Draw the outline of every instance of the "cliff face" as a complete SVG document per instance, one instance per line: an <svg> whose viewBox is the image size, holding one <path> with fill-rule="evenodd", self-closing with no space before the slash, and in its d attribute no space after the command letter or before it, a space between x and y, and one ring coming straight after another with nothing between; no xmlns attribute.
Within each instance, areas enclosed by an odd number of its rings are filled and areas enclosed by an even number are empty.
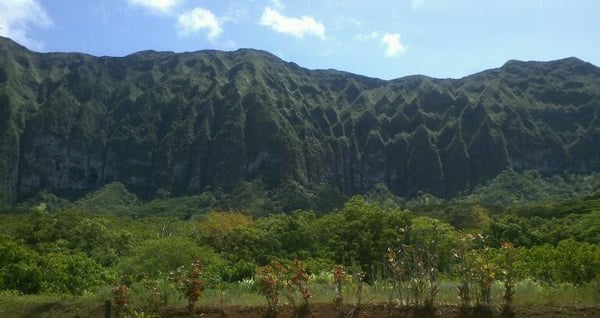
<svg viewBox="0 0 600 318"><path fill-rule="evenodd" d="M262 178L267 185L275 186L283 180L293 179L303 184L331 183L346 193L360 193L381 182L397 194L411 195L421 191L449 197L465 191L494 177L503 169L536 170L548 176L566 171L584 173L600 170L600 68L574 58L542 63L510 61L501 67L456 80L444 80L415 76L386 81L335 71L310 71L261 51L241 50L234 52L205 51L181 54L147 51L120 58L98 57L75 53L42 54L31 52L7 39L0 39L0 200L11 203L44 189L63 195L80 195L112 181L119 181L138 194L150 199L159 189L176 196L201 192L208 187L230 189L243 180Z"/></svg>

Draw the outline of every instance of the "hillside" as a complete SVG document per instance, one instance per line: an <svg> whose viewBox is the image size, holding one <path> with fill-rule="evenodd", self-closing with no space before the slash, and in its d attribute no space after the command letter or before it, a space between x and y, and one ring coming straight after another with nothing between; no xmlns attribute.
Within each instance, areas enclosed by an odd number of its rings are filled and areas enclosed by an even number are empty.
<svg viewBox="0 0 600 318"><path fill-rule="evenodd" d="M153 198L157 192L178 196L199 193L208 188L228 191L243 181L261 178L267 186L274 187L289 179L304 185L330 183L346 194L362 193L383 182L396 195L412 196L424 192L447 198L467 192L511 168L517 171L536 170L543 176L565 173L587 174L600 171L600 68L575 58L546 62L509 61L501 67L458 79L436 79L423 76L413 76L387 81L331 70L309 70L282 60L266 52L246 49L231 52L207 51L180 53L145 51L122 57L98 57L77 53L34 53L5 38L0 39L0 201L9 203L24 199L42 190L68 197L80 196L113 181L122 182L131 191L145 198Z"/></svg>

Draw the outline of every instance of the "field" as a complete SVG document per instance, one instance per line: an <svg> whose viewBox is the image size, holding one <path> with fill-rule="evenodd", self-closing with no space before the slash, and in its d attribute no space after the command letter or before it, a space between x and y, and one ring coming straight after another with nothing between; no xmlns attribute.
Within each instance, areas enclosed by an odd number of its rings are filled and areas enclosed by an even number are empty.
<svg viewBox="0 0 600 318"><path fill-rule="evenodd" d="M363 293L360 308L357 306L356 289L348 290L347 297L341 311L334 303L333 297L335 293L332 286L325 284L311 284L314 295L311 299L308 313L301 314L287 301L277 306L277 317L511 317L600 317L600 303L597 292L589 288L580 288L568 285L560 287L545 287L530 281L517 283L513 316L502 313L501 284L494 284L492 305L489 309L479 308L474 306L462 307L457 302L453 283L448 282L442 283L438 303L433 309L419 308L412 306L400 306L398 300L390 297L389 290L381 284L366 285ZM88 318L104 318L106 291L85 296L16 296L4 295L0 300L0 318L22 318L29 317L52 318L75 317ZM208 289L198 301L194 317L257 317L274 317L268 315L268 308L264 297L246 286L233 284L220 291ZM140 305L143 301L140 295L132 295L132 305L122 317L191 317L183 299L174 299L171 304L154 307L150 305ZM113 306L112 317L119 317L114 312Z"/></svg>

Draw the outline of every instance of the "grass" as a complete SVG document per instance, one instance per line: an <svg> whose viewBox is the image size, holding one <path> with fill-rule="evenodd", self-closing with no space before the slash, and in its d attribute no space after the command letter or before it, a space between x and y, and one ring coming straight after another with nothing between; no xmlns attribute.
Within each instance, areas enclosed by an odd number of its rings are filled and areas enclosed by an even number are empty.
<svg viewBox="0 0 600 318"><path fill-rule="evenodd" d="M47 295L19 295L12 293L4 292L0 294L0 317L10 318L15 317L45 317L49 318L87 316L92 312L102 312L104 302L110 298L110 287L105 287L92 294L81 296ZM577 287L571 284L563 284L552 286L544 285L531 280L527 280L517 283L514 306L597 306L600 300L600 289L593 285ZM206 289L196 305L201 306L233 306L250 307L267 305L265 299L250 282L223 285L221 289ZM385 283L376 283L369 285L365 285L362 296L362 304L383 303L394 301L396 297L390 297L390 285ZM333 304L336 293L333 284L319 283L312 283L308 286L313 296L310 300L310 304ZM459 305L455 282L445 281L440 284L440 291L436 300L436 305ZM149 311L147 296L139 289L131 288L131 304L133 309ZM502 296L503 288L501 282L496 282L492 288L493 306L499 308L502 304ZM355 287L348 285L344 292L344 302L349 305L355 304L357 300ZM176 295L171 295L167 305L171 307L183 308L187 305L184 299ZM281 304L289 304L288 299L281 294L280 298ZM301 300L299 295L294 295L298 304Z"/></svg>
<svg viewBox="0 0 600 318"><path fill-rule="evenodd" d="M515 304L520 305L554 305L558 306L563 305L598 305L600 302L600 289L592 284L581 286L576 286L572 284L565 283L552 286L544 286L532 280L525 280L520 282L516 285Z"/></svg>
<svg viewBox="0 0 600 318"><path fill-rule="evenodd" d="M547 305L551 306L574 305L597 305L600 301L600 289L591 285L581 286L576 286L572 284L561 284L552 286L541 284L532 280L525 280L517 283L514 299L514 305ZM202 305L218 305L222 303L226 306L234 305L239 306L262 306L266 304L266 299L251 286L244 286L240 284L230 284L221 290L206 290L197 304ZM362 303L384 303L390 301L390 285L386 283L376 283L363 286ZM310 303L333 303L336 294L334 284L312 283L308 286L312 294ZM436 304L445 305L459 305L459 300L457 294L457 282L443 281L439 287L440 291L436 299ZM502 306L503 284L498 280L492 287L492 304L498 307ZM355 286L348 286L344 291L344 303L353 304L357 301L356 290ZM282 295L280 301L287 304L287 299ZM300 295L296 295L296 300L300 302ZM185 305L185 301L181 300L180 305ZM398 297L393 295L392 300Z"/></svg>
<svg viewBox="0 0 600 318"><path fill-rule="evenodd" d="M83 296L49 295L19 295L12 293L8 293L0 292L0 317L6 318L19 317L37 317L42 318L46 317L51 318L65 317L66 313L70 317L75 317L80 313L89 313L94 311L105 302L100 298L98 294L91 294Z"/></svg>

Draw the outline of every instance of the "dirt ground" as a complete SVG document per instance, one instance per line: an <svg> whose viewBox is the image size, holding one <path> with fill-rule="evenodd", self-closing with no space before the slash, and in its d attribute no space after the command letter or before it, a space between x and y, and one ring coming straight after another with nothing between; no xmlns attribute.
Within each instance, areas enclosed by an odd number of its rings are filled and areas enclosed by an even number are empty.
<svg viewBox="0 0 600 318"><path fill-rule="evenodd" d="M350 306L345 307L341 316L333 305L321 304L311 306L309 314L297 316L292 307L282 307L278 309L277 317L347 317L381 318L385 317L396 318L421 318L446 317L450 318L457 317L473 318L486 317L534 317L538 318L553 317L600 317L600 306L588 307L564 306L558 307L540 306L516 307L513 315L503 314L500 309L484 310L479 310L474 308L462 309L456 306L440 306L434 310L414 309L416 308L405 309L391 308L384 304L371 304L363 305L361 309L357 310ZM199 308L198 317L238 317L261 318L269 317L266 312L266 308L241 308L232 307L224 309L224 313L220 310L204 308ZM181 316L163 316L166 317L189 317L188 313L183 311Z"/></svg>
<svg viewBox="0 0 600 318"><path fill-rule="evenodd" d="M191 315L185 308L165 308L160 311L159 317L191 317L214 318L237 317L257 318L294 317L311 317L337 318L341 317L356 318L362 317L379 318L387 317L394 318L424 318L443 317L453 318L463 317L467 318L520 317L544 318L555 317L600 317L600 304L596 306L519 306L515 307L514 314L510 315L503 314L499 309L485 310L479 310L475 308L462 309L456 306L440 306L433 310L409 308L400 309L391 307L385 304L365 304L359 310L351 306L344 307L341 316L333 304L316 304L311 306L308 313L298 315L292 306L279 307L276 315L269 315L265 307L245 307L231 306L223 308L215 307L201 307L197 308L195 315ZM104 307L100 306L88 312L82 312L73 308L62 306L57 303L31 308L27 313L9 314L3 318L16 318L27 317L50 318L58 317L71 318L105 318ZM146 314L140 317L157 317ZM118 317L114 313L111 317Z"/></svg>
<svg viewBox="0 0 600 318"><path fill-rule="evenodd" d="M162 308L157 315L140 315L131 317L167 317L238 318L273 318L277 317L292 318L357 318L361 317L368 318L424 318L443 317L454 318L463 317L467 318L520 317L534 317L538 318L561 317L600 317L600 304L596 306L515 306L513 316L502 313L500 309L480 310L473 308L462 309L457 306L440 306L433 310L410 308L393 308L385 304L365 304L360 310L350 306L343 307L341 315L333 304L317 304L311 306L308 313L297 314L292 306L283 306L278 308L276 315L269 315L266 307L245 307L231 306L223 308L217 307L200 307L196 309L195 315L191 315L186 308ZM58 303L54 303L30 308L25 311L1 314L3 318L23 318L27 317L46 318L106 318L104 307L88 308L90 310L82 310L82 308L74 308ZM119 317L113 313L112 318Z"/></svg>

